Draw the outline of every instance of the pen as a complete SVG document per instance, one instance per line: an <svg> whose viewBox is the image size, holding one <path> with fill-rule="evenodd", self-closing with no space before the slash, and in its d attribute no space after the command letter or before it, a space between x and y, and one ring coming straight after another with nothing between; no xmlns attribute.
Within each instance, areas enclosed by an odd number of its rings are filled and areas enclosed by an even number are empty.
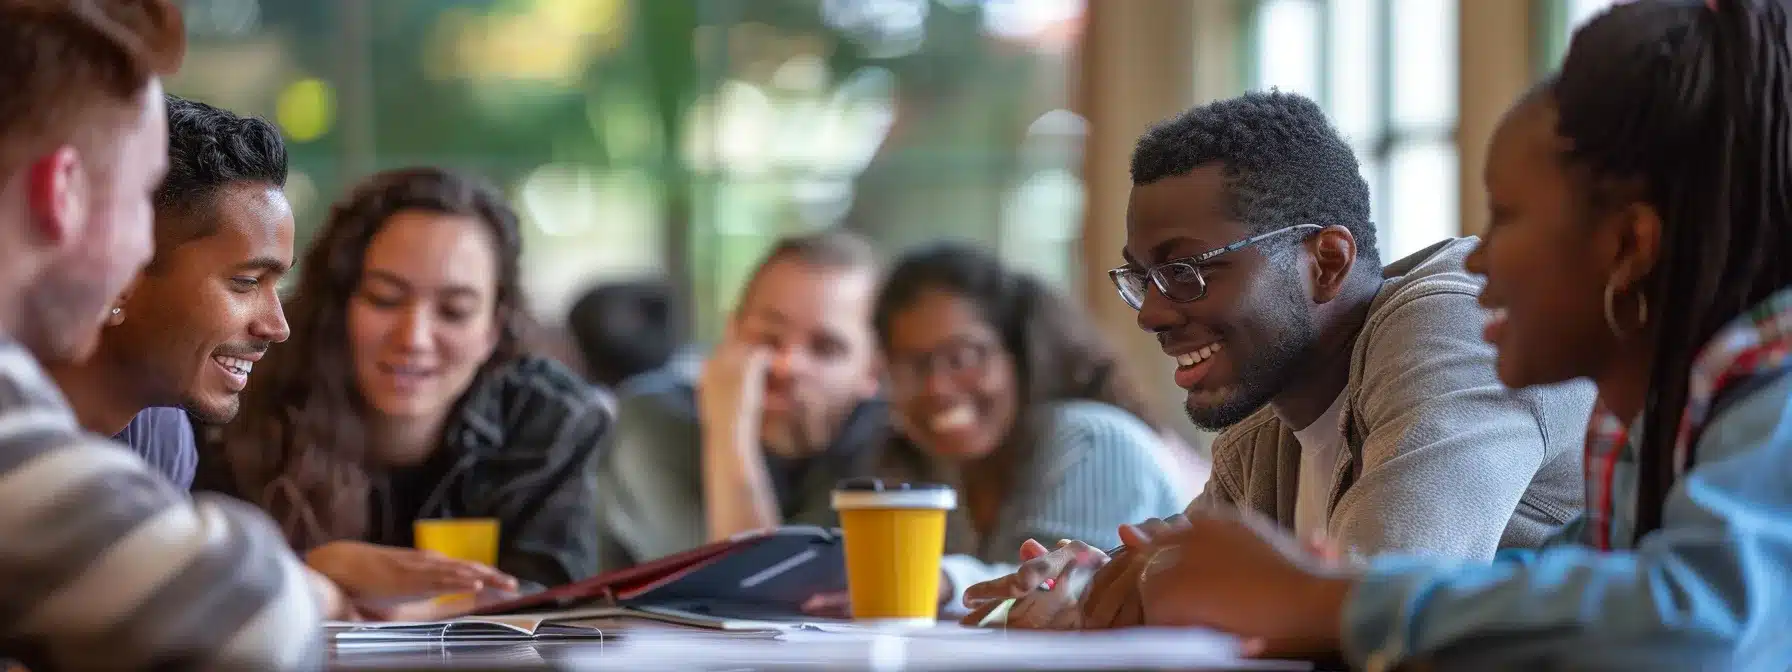
<svg viewBox="0 0 1792 672"><path fill-rule="evenodd" d="M1128 548L1122 544L1104 552L1111 559L1116 558ZM1056 578L1047 578L1040 584L1040 589L1048 591L1052 590L1056 585Z"/></svg>

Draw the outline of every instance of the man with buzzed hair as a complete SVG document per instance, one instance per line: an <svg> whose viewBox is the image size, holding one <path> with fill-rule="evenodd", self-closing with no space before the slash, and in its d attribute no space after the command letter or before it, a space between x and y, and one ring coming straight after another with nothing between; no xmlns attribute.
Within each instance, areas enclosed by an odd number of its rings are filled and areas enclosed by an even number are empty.
<svg viewBox="0 0 1792 672"><path fill-rule="evenodd" d="M598 470L604 531L603 570L626 566L752 530L788 524L835 525L828 495L837 479L866 474L876 448L888 437L888 407L876 397L881 373L869 314L879 278L878 258L867 241L838 229L786 238L776 244L749 278L723 338L696 374L677 362L628 383L619 393L617 430L610 433Z"/></svg>
<svg viewBox="0 0 1792 672"><path fill-rule="evenodd" d="M167 132L159 77L176 69L185 49L180 16L169 0L0 0L0 71L8 78L0 91L0 540L0 655L35 669L292 669L319 665L319 597L333 593L310 578L268 519L243 504L218 499L191 499L122 448L83 430L38 361L80 361L93 351L103 316L152 254L151 195L166 170Z"/></svg>
<svg viewBox="0 0 1792 672"><path fill-rule="evenodd" d="M81 362L45 362L86 429L125 442L183 490L191 485L197 461L194 433L186 415L208 424L222 424L234 417L251 369L270 345L286 340L288 331L276 285L292 264L294 221L282 188L288 175L285 148L278 130L263 120L238 116L206 104L168 95L169 170L155 196L155 251L150 262L111 311L94 355Z"/></svg>
<svg viewBox="0 0 1792 672"><path fill-rule="evenodd" d="M1266 92L1203 104L1156 125L1142 135L1133 153L1123 265L1110 272L1120 298L1137 311L1137 325L1157 337L1194 424L1215 430L1212 477L1189 509L1192 515L1216 507L1250 510L1305 538L1365 554L1398 553L1487 561L1501 548L1535 547L1575 516L1583 500L1580 455L1593 389L1585 383L1511 390L1497 380L1494 348L1482 338L1483 310L1476 300L1483 282L1463 266L1475 239L1446 239L1392 263L1382 264L1370 212L1370 195L1352 152L1314 101L1294 94ZM1082 624L1093 628L1137 624L1139 601L1119 576L1137 576L1150 553L1121 554L1091 583ZM1014 574L966 589L967 600L991 610L1002 598L1023 596L1079 552L1106 558L1074 543L1052 552L1036 544L1021 550L1033 558ZM1128 547L1139 547L1174 524L1148 520L1119 534Z"/></svg>

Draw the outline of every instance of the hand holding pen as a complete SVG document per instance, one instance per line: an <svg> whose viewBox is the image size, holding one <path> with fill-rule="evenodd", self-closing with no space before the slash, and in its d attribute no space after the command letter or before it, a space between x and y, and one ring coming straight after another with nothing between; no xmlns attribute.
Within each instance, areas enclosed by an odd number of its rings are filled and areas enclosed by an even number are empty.
<svg viewBox="0 0 1792 672"><path fill-rule="evenodd" d="M1036 541L1027 541L1021 548L1022 565L1013 574L969 587L965 592L965 605L974 611L962 622L968 625L993 625L1013 621L1009 616L1020 606L1028 606L1022 613L1039 616L1052 610L1040 608L1051 604L1053 609L1069 605L1079 611L1078 627L1113 627L1129 620L1123 617L1137 612L1137 599L1121 600L1121 596L1134 592L1125 579L1130 577L1136 580L1137 564L1142 564L1142 558L1126 549L1148 547L1153 538L1187 526L1187 520L1180 515L1120 527L1121 546L1104 552L1080 541L1060 541L1055 549L1049 549ZM1088 590L1063 591L1063 584L1073 566L1089 571ZM1053 617L1049 621L1061 623L1064 619Z"/></svg>

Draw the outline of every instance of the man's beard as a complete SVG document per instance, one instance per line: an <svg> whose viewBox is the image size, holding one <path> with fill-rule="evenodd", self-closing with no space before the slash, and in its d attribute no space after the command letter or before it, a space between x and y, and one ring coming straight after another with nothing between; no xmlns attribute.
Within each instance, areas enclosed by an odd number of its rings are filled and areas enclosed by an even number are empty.
<svg viewBox="0 0 1792 672"><path fill-rule="evenodd" d="M1317 329L1310 316L1304 314L1283 327L1261 332L1277 334L1278 338L1261 352L1250 366L1241 368L1238 382L1221 391L1209 392L1220 398L1197 406L1192 397L1198 393L1191 392L1184 405L1185 412L1193 424L1206 431L1217 432L1238 424L1268 404L1299 375L1317 338Z"/></svg>
<svg viewBox="0 0 1792 672"><path fill-rule="evenodd" d="M227 424L236 417L240 408L240 397L234 396L226 403L224 408L213 411L209 410L196 399L189 396L181 401L180 406L192 419L201 424L217 426Z"/></svg>

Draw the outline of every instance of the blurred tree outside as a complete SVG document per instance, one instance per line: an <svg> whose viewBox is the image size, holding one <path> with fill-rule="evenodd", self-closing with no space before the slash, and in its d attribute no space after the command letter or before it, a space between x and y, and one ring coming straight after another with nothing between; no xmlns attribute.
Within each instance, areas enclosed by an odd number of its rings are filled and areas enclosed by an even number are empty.
<svg viewBox="0 0 1792 672"><path fill-rule="evenodd" d="M546 317L555 318L586 284L609 274L665 273L688 290L700 330L712 333L746 273L775 237L836 222L860 230L890 250L946 235L992 245L1061 284L1073 267L1069 241L1078 219L1080 128L1067 108L1079 0L185 0L194 48L170 90L277 121L289 136L294 178L289 188L301 221L301 245L321 220L327 204L367 171L425 163L475 170L505 189L526 219L531 294Z"/></svg>

